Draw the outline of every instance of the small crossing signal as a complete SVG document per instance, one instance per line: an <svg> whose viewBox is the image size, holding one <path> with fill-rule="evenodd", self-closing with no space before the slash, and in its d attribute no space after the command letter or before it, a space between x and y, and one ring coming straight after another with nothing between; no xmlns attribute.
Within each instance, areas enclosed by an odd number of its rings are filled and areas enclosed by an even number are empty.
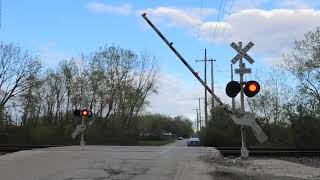
<svg viewBox="0 0 320 180"><path fill-rule="evenodd" d="M80 117L80 116L85 117L91 117L92 116L92 112L91 111L86 109L81 110L77 110L77 108L74 112L74 115Z"/></svg>
<svg viewBox="0 0 320 180"><path fill-rule="evenodd" d="M248 81L245 86L244 88L244 92L247 97L254 97L260 90L260 86L258 82L254 81Z"/></svg>

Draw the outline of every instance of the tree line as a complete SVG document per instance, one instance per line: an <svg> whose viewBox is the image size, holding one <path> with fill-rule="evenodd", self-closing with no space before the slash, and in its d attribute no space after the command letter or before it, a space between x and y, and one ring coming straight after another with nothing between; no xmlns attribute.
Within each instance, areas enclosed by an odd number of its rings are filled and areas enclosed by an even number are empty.
<svg viewBox="0 0 320 180"><path fill-rule="evenodd" d="M164 115L143 115L144 110L149 104L148 97L152 94L157 92L157 77L159 70L156 58L145 53L137 54L133 51L115 46L104 46L95 52L61 61L55 68L43 68L39 57L33 55L14 44L1 42L0 47L0 119L1 143L48 144L72 144L78 140L71 140L71 134L75 126L79 124L79 119L72 114L75 109L88 108L92 110L94 121L86 134L89 143L107 144L112 143L132 144L136 143L142 130L172 131L177 133L187 126L192 127L189 121L180 117L172 118L167 117L167 122ZM182 125L171 129L163 126L171 126L177 123ZM143 125L142 121L149 121L148 125ZM152 127L159 122L161 127Z"/></svg>

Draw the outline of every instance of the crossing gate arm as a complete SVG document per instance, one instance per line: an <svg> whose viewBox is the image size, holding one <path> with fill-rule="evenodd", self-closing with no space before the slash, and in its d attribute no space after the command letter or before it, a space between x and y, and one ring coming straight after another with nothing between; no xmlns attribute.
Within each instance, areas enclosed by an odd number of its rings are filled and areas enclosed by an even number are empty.
<svg viewBox="0 0 320 180"><path fill-rule="evenodd" d="M197 74L194 70L188 63L180 54L172 45L162 34L152 22L147 18L146 13L144 13L141 15L145 20L159 36L181 61L191 72L198 80L206 89L209 93L213 95L214 99L221 105L224 105L220 99L213 93L209 86L207 86L203 80Z"/></svg>

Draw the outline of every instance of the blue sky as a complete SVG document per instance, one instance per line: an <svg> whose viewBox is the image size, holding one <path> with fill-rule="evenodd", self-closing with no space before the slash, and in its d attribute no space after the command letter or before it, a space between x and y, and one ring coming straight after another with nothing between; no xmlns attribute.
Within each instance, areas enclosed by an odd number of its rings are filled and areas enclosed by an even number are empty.
<svg viewBox="0 0 320 180"><path fill-rule="evenodd" d="M196 105L195 97L203 96L203 91L200 85L186 68L141 17L141 12L147 12L149 17L169 40L173 42L175 47L195 69L203 73L203 64L195 63L195 59L203 58L204 48L207 48L207 57L215 59L216 92L225 102L229 100L224 93L224 88L230 77L230 61L237 53L228 45L233 41L241 41L245 44L251 40L256 44L249 53L257 62L252 66L247 63L247 67L252 67L254 74L261 69L267 69L273 65L281 63L281 54L290 52L293 40L302 38L304 33L320 25L320 3L314 0L280 0L276 1L268 0L218 0L214 1L204 0L147 0L131 1L99 0L95 1L87 0L30 0L26 1L10 0L2 0L2 25L0 33L1 40L7 42L13 42L41 57L44 65L49 68L57 65L60 60L73 56L77 56L82 53L87 54L106 44L128 48L138 53L145 51L157 57L161 68L159 86L159 94L151 97L152 105L147 111L162 113L170 115L180 115L193 116L194 112L192 110ZM221 17L220 22L216 22L221 1L224 11L220 11ZM247 76L248 81L251 76Z"/></svg>

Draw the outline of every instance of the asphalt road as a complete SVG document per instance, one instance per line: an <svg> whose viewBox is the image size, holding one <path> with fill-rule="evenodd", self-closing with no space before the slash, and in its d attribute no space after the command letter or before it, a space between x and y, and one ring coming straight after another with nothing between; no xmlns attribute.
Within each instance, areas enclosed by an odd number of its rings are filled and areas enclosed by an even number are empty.
<svg viewBox="0 0 320 180"><path fill-rule="evenodd" d="M211 174L213 168L198 158L207 154L213 154L216 152L214 148L196 147L186 147L186 139L164 146L153 147L149 146L87 146L83 149L78 146L74 146L24 151L0 156L0 176L1 180L87 180L121 179L144 180L185 180L202 179L200 180L214 179Z"/></svg>

